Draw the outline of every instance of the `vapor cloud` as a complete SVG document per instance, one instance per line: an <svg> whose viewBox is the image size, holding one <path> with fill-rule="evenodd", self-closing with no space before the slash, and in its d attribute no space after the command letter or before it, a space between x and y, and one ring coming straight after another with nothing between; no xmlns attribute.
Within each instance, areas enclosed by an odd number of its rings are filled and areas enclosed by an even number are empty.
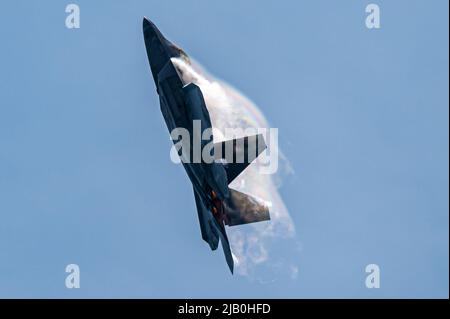
<svg viewBox="0 0 450 319"><path fill-rule="evenodd" d="M271 220L267 222L262 222L227 228L236 266L236 273L258 280L275 280L279 274L286 274L291 278L296 278L299 268L289 260L293 257L285 255L286 247L294 247L290 253L295 253L297 245L295 228L290 215L278 191L281 184L282 174L264 175L259 172L258 162L254 162L239 176L231 183L230 187L266 201L270 208ZM223 81L216 79L205 71L197 62L173 57L172 61L180 75L185 83L193 82L201 88L211 119L213 127L223 132L228 128L269 128L268 122L258 107L250 100L231 86ZM279 172L292 173L291 165L279 150ZM224 136L214 136L214 142L220 142Z"/></svg>

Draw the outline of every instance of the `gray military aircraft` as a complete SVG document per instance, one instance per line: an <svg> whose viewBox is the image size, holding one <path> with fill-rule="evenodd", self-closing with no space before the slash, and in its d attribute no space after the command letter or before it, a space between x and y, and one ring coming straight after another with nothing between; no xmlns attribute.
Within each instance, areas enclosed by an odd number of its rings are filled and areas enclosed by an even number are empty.
<svg viewBox="0 0 450 319"><path fill-rule="evenodd" d="M270 219L268 207L261 201L253 197L230 188L228 186L266 147L263 136L259 134L213 144L212 152L215 160L206 162L202 157L197 161L186 161L182 154L183 149L177 150L193 187L202 237L209 245L212 250L216 250L220 239L227 263L233 274L234 264L229 242L224 225L231 226L263 221ZM202 148L213 141L212 133L209 139L200 139L201 135L193 133L194 121L200 122L201 132L212 127L210 118L201 89L195 83L184 83L177 69L172 62L172 58L182 58L189 61L188 57L184 51L166 39L150 20L143 18L143 29L145 44L151 70L159 98L161 111L170 132L177 128L183 128L190 132L190 144L196 143L192 140L198 137ZM189 155L193 155L191 148ZM178 142L173 139L174 145Z"/></svg>

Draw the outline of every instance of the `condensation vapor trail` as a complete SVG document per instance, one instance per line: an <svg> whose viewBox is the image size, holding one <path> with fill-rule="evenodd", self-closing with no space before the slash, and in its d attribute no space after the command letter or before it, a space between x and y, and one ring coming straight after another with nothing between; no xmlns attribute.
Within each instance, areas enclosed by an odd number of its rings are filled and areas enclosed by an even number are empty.
<svg viewBox="0 0 450 319"><path fill-rule="evenodd" d="M283 273L295 278L298 271L297 265L279 251L281 244L284 249L288 246L294 247L294 253L297 249L297 243L295 233L295 228L290 215L278 191L279 183L279 174L272 175L262 174L258 171L261 164L256 161L231 183L230 187L242 192L258 197L266 201L270 207L271 221L250 224L237 227L229 227L227 230L235 260L237 273L258 280L273 280L277 278L273 275ZM269 128L268 123L259 108L249 99L228 84L211 76L196 61L180 58L172 58L173 63L185 83L193 82L201 88L212 122L212 126L222 132L230 128ZM286 158L279 152L279 171L293 172ZM214 142L219 142L223 137L214 136Z"/></svg>

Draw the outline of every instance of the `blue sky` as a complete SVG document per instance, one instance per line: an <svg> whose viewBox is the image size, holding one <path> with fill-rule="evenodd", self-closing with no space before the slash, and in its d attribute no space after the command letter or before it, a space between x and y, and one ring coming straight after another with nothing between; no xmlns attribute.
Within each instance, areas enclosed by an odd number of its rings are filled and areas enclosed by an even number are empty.
<svg viewBox="0 0 450 319"><path fill-rule="evenodd" d="M448 297L449 274L449 194L448 2L443 0L427 1L372 1L381 7L381 29L371 31L365 27L365 8L369 1L113 1L76 1L81 10L81 29L70 30L65 27L67 1L4 1L0 15L0 35L2 39L0 71L0 297L271 297L275 298L346 297L369 298L394 297ZM280 190L294 222L302 250L292 257L299 269L296 280L282 275L267 283L229 274L221 252L212 253L201 239L190 184L183 169L169 160L170 141L159 107L144 48L141 25L144 14L153 20L169 39L177 43L215 75L231 83L258 104L274 128L279 128L280 143L295 170ZM381 267L381 289L366 289L364 267L373 262ZM81 268L81 289L65 289L65 267L74 262Z"/></svg>

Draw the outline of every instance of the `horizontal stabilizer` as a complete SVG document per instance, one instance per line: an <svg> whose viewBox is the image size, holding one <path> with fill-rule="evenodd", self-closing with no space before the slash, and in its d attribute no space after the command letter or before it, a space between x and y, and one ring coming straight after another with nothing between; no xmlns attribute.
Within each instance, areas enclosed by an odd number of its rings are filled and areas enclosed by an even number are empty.
<svg viewBox="0 0 450 319"><path fill-rule="evenodd" d="M214 148L215 159L225 159L224 166L227 174L228 184L229 184L254 160L267 148L264 138L262 134L257 134L259 135L248 136L241 138L215 143Z"/></svg>
<svg viewBox="0 0 450 319"><path fill-rule="evenodd" d="M230 197L224 200L224 213L226 216L226 222L228 226L231 226L245 224L262 221L270 220L269 208L263 201L249 195L240 192L230 188Z"/></svg>

